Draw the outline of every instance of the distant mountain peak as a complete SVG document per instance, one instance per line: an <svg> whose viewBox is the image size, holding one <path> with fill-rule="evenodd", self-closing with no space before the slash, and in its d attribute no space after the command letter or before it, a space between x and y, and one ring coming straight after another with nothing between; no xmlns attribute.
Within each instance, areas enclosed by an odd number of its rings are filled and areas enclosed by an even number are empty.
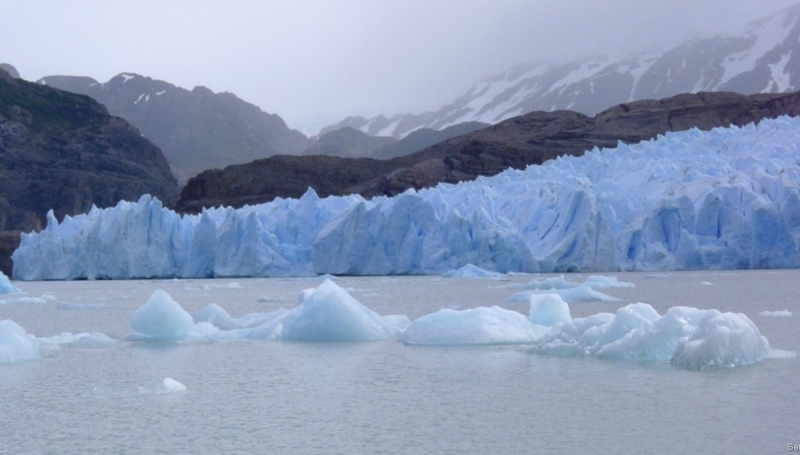
<svg viewBox="0 0 800 455"><path fill-rule="evenodd" d="M695 93L703 91L730 91L746 94L763 92L778 93L800 89L800 3L760 19L710 35L686 41L669 48L649 48L619 56L598 56L560 63L543 60L520 63L500 73L481 78L463 95L436 111L371 118L351 117L323 129L320 134L346 126L350 126L368 134L401 138L420 128L440 130L455 124L473 121L495 124L507 119L534 111L574 110L589 115L593 115L614 105L644 99L662 99L682 93Z"/></svg>

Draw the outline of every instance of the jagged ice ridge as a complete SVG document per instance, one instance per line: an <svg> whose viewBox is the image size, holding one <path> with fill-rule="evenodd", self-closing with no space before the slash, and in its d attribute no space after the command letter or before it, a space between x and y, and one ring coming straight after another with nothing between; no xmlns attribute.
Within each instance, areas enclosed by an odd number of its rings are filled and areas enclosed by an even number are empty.
<svg viewBox="0 0 800 455"><path fill-rule="evenodd" d="M496 272L533 272L766 268L797 268L800 264L800 119L784 117L742 127L671 133L643 143L587 152L583 157L564 157L522 170L508 170L493 177L405 193L396 197L365 200L357 195L319 199L312 189L299 199L278 199L256 207L207 209L200 215L179 216L148 196L107 209L95 209L59 223L50 213L46 230L23 236L14 256L13 278L25 280L45 279L256 276L438 274L470 264Z"/></svg>

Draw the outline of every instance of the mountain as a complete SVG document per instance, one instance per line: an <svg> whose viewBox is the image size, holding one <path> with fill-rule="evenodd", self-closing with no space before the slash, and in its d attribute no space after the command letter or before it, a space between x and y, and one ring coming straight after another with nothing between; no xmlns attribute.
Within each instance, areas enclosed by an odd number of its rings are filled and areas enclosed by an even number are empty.
<svg viewBox="0 0 800 455"><path fill-rule="evenodd" d="M474 122L467 122L448 127L442 130L435 130L427 128L422 128L414 131L395 143L387 145L376 150L370 156L376 159L389 159L410 154L445 140L475 131L490 126L486 123Z"/></svg>
<svg viewBox="0 0 800 455"><path fill-rule="evenodd" d="M276 157L203 173L191 179L183 189L175 208L180 211L198 213L205 207L224 205L239 207L243 205L268 202L277 197L300 197L308 187L314 188L321 197L356 193L365 197L397 195L411 188L417 189L435 186L439 183L453 183L494 175L510 167L520 169L565 155L578 156L594 148L615 147L619 142L634 143L653 138L660 134L694 128L705 130L720 126L741 125L783 115L800 116L800 93L741 95L729 92L701 94L685 94L661 100L644 100L619 105L591 117L574 111L534 112L507 120L498 124L447 140L412 154L388 160L327 158L317 157Z"/></svg>
<svg viewBox="0 0 800 455"><path fill-rule="evenodd" d="M348 158L363 158L388 159L411 154L442 141L489 126L488 124L477 122L469 122L448 127L440 131L424 128L416 130L400 140L389 137L379 136L372 136L348 126L316 136L317 142L306 150L305 155L324 155Z"/></svg>
<svg viewBox="0 0 800 455"><path fill-rule="evenodd" d="M349 158L368 157L377 149L397 142L395 138L376 136L372 136L352 128L348 127L343 128L331 131L318 137L317 141L304 152L304 155L323 155Z"/></svg>
<svg viewBox="0 0 800 455"><path fill-rule="evenodd" d="M130 73L123 73L102 84L89 77L63 76L51 76L40 79L38 83L60 89L89 96L106 106L111 114L126 119L140 130L142 134L160 147L178 177L184 180L206 169L219 168L232 164L244 163L278 154L300 155L311 143L302 133L290 129L278 115L265 113L255 105L248 103L229 93L215 93L201 85L189 91L166 82Z"/></svg>
<svg viewBox="0 0 800 455"><path fill-rule="evenodd" d="M157 147L124 119L109 115L105 107L89 97L13 78L6 71L0 70L0 231L5 231L0 238L0 250L6 252L19 238L19 234L6 232L40 230L47 222L46 212L53 210L57 218L88 212L93 206L109 208L121 200L135 200L144 194L152 194L166 200L177 196L179 190L165 157ZM7 255L0 258L0 270L11 270Z"/></svg>
<svg viewBox="0 0 800 455"><path fill-rule="evenodd" d="M660 99L683 93L696 93L702 91L730 91L744 94L789 92L800 88L800 4L788 9L715 35L688 41L669 49L645 51L619 57L603 56L565 63L539 61L521 64L496 75L484 78L453 102L431 112L370 118L351 117L323 129L321 134L347 125L369 134L401 138L419 128L441 129L461 122L476 121L493 124L537 110L550 111L569 109L588 115L593 115L614 105L644 99Z"/></svg>

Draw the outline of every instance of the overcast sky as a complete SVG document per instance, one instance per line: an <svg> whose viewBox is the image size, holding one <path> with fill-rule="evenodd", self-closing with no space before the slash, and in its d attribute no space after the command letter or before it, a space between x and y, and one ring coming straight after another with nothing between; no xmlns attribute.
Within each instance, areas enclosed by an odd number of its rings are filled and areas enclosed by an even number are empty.
<svg viewBox="0 0 800 455"><path fill-rule="evenodd" d="M331 123L349 115L391 114L432 110L455 99L482 77L499 72L518 63L540 59L560 61L604 53L614 54L651 45L668 44L720 31L782 9L800 0L345 0L237 0L217 1L195 0L0 0L0 62L12 63L24 79L33 80L49 75L86 75L103 82L122 72L135 72L189 89L201 84L217 92L229 91L269 112L281 115L292 127L306 129L313 123Z"/></svg>

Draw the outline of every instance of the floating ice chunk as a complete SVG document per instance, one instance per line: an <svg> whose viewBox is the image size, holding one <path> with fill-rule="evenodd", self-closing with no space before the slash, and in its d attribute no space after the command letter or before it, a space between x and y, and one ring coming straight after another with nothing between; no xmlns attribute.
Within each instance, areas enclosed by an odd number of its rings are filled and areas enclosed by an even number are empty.
<svg viewBox="0 0 800 455"><path fill-rule="evenodd" d="M132 313L131 325L134 331L153 339L178 339L187 335L193 324L192 316L187 312L163 290L156 290L145 304Z"/></svg>
<svg viewBox="0 0 800 455"><path fill-rule="evenodd" d="M583 284L566 280L563 274L558 277L554 277L543 280L534 280L526 284L520 284L510 285L509 288L539 291L552 290L563 290L577 288L583 286L594 289L615 288L630 288L637 287L632 283L618 281L617 277L613 277L598 275L594 275L587 277Z"/></svg>
<svg viewBox="0 0 800 455"><path fill-rule="evenodd" d="M570 309L568 305L558 294L545 294L543 295L532 295L530 298L530 319L534 324L547 327L551 327L559 323L571 321Z"/></svg>
<svg viewBox="0 0 800 455"><path fill-rule="evenodd" d="M772 359L779 359L794 358L797 356L795 352L786 350L774 349L770 349L769 354L768 352L767 358Z"/></svg>
<svg viewBox="0 0 800 455"><path fill-rule="evenodd" d="M713 284L713 283L706 281L704 281L700 283L701 285L708 286L712 286Z"/></svg>
<svg viewBox="0 0 800 455"><path fill-rule="evenodd" d="M762 336L753 322L743 314L727 313L722 313L717 310L708 310L705 314L692 335L680 340L671 361L676 365L687 368L696 369L729 367L751 364L762 360L769 354L770 346L766 338Z"/></svg>
<svg viewBox="0 0 800 455"><path fill-rule="evenodd" d="M27 360L39 359L39 348L38 343L35 338L27 334L26 331L12 320L7 319L0 321L0 364L12 363Z"/></svg>
<svg viewBox="0 0 800 455"><path fill-rule="evenodd" d="M406 344L419 345L475 345L532 343L544 333L545 329L532 323L530 319L517 312L494 306L461 310L443 309L415 320L404 330L400 336L401 341Z"/></svg>
<svg viewBox="0 0 800 455"><path fill-rule="evenodd" d="M450 270L446 272L441 276L446 277L468 277L472 278L477 277L500 277L505 275L500 273L486 270L478 267L470 263L464 266L457 270Z"/></svg>
<svg viewBox="0 0 800 455"><path fill-rule="evenodd" d="M278 296L262 296L257 299L257 302L262 303L278 303L285 302L286 298Z"/></svg>
<svg viewBox="0 0 800 455"><path fill-rule="evenodd" d="M312 294L302 299L300 305L286 315L281 322L280 337L285 340L306 341L360 341L384 339L391 337L399 330L391 321L383 318L356 300L340 287L330 280L325 280Z"/></svg>
<svg viewBox="0 0 800 455"><path fill-rule="evenodd" d="M288 310L281 308L275 311L267 313L255 313L242 316L234 321L244 328L227 331L221 331L212 335L212 338L217 340L236 339L268 340L278 338L279 334L277 329L280 327L283 319L289 312Z"/></svg>
<svg viewBox="0 0 800 455"><path fill-rule="evenodd" d="M662 279L669 278L670 274L666 273L657 273L653 274L648 274L643 277L646 279Z"/></svg>
<svg viewBox="0 0 800 455"><path fill-rule="evenodd" d="M0 294L9 294L20 293L21 291L11 283L8 277L4 273L0 272Z"/></svg>
<svg viewBox="0 0 800 455"><path fill-rule="evenodd" d="M149 394L161 394L185 392L187 391L187 387L183 384L171 378L167 377L168 378L164 378L162 382L156 385L147 387L140 387L139 390L140 393Z"/></svg>
<svg viewBox="0 0 800 455"><path fill-rule="evenodd" d="M779 310L777 311L763 311L759 314L760 316L769 317L789 317L793 316L793 312L786 310Z"/></svg>
<svg viewBox="0 0 800 455"><path fill-rule="evenodd" d="M108 309L113 307L109 304L99 303L77 303L59 302L57 306L58 310L71 310L94 309Z"/></svg>
<svg viewBox="0 0 800 455"><path fill-rule="evenodd" d="M618 332L613 336L619 338L609 343L605 340L600 340L600 347L596 353L596 357L642 361L669 361L673 356L680 338L690 335L695 330L696 326L706 311L685 307L672 307L662 318L647 304L636 304L640 310L639 315L631 325L630 315L626 326L609 327L608 332ZM619 310L612 326L621 319ZM623 313L630 312L631 306L620 309Z"/></svg>
<svg viewBox="0 0 800 455"><path fill-rule="evenodd" d="M674 365L687 368L729 367L754 363L766 357L769 351L769 343L758 331L755 325L745 315L685 307L673 307L662 317L648 304L637 303L620 308L615 315L603 313L558 324L536 341L534 351L546 354L568 356L595 356L599 358L621 359L639 361L671 361Z"/></svg>
<svg viewBox="0 0 800 455"><path fill-rule="evenodd" d="M598 275L593 275L588 277L585 281L584 285L588 286L594 289L617 288L636 288L635 284L628 282L621 282L615 277L604 276Z"/></svg>
<svg viewBox="0 0 800 455"><path fill-rule="evenodd" d="M81 333L73 334L70 332L65 332L60 335L48 337L37 337L41 347L54 349L59 347L70 348L76 348L93 349L114 347L117 343L115 340L102 333L93 332L91 333Z"/></svg>
<svg viewBox="0 0 800 455"><path fill-rule="evenodd" d="M232 330L242 328L235 320L233 320L226 310L216 304L211 304L201 309L196 311L192 314L192 318L195 324L202 322L207 322L221 330Z"/></svg>
<svg viewBox="0 0 800 455"><path fill-rule="evenodd" d="M621 299L596 291L585 285L580 285L576 287L566 288L557 288L546 290L538 290L524 291L513 295L506 299L507 302L521 302L526 303L530 302L531 297L535 295L543 295L550 294L557 295L562 299L568 303L579 302L606 301L613 302Z"/></svg>
<svg viewBox="0 0 800 455"><path fill-rule="evenodd" d="M580 286L578 283L567 281L563 274L558 277L548 278L544 280L533 280L526 284L514 284L509 286L509 288L517 289L536 290L549 290L568 289Z"/></svg>
<svg viewBox="0 0 800 455"><path fill-rule="evenodd" d="M15 305L34 304L38 304L47 303L48 299L41 297L20 297L18 298L10 299L6 299L0 300L0 305Z"/></svg>

